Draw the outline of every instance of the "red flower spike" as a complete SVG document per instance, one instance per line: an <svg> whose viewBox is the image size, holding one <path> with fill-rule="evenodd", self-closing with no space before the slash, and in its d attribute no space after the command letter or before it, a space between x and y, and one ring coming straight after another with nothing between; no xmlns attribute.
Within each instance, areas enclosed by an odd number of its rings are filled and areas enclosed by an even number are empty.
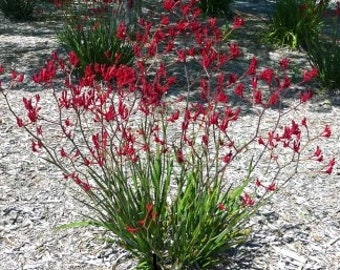
<svg viewBox="0 0 340 270"><path fill-rule="evenodd" d="M268 84L270 84L272 80L274 73L275 72L271 69L267 69L263 71L262 71L259 77L259 78L263 80Z"/></svg>
<svg viewBox="0 0 340 270"><path fill-rule="evenodd" d="M283 83L281 85L282 88L289 88L291 84L291 80L290 79L286 74L283 79Z"/></svg>
<svg viewBox="0 0 340 270"><path fill-rule="evenodd" d="M313 96L313 92L311 90L307 90L307 91L300 94L300 101L301 103L305 103L310 100Z"/></svg>
<svg viewBox="0 0 340 270"><path fill-rule="evenodd" d="M168 16L164 16L164 15L161 17L160 24L164 25L168 25L170 22L169 17Z"/></svg>
<svg viewBox="0 0 340 270"><path fill-rule="evenodd" d="M260 137L258 140L258 144L262 145L266 145L265 144L262 138Z"/></svg>
<svg viewBox="0 0 340 270"><path fill-rule="evenodd" d="M255 202L250 196L248 193L245 193L244 196L241 197L241 201L243 206L253 206Z"/></svg>
<svg viewBox="0 0 340 270"><path fill-rule="evenodd" d="M253 93L253 99L255 104L261 104L262 102L262 92L259 90L255 90Z"/></svg>
<svg viewBox="0 0 340 270"><path fill-rule="evenodd" d="M272 106L276 104L278 102L279 98L279 94L276 92L274 92L270 97L267 103L267 105Z"/></svg>
<svg viewBox="0 0 340 270"><path fill-rule="evenodd" d="M127 28L124 22L121 22L117 28L117 30L116 34L118 39L123 40L127 37Z"/></svg>
<svg viewBox="0 0 340 270"><path fill-rule="evenodd" d="M284 71L287 70L288 65L290 61L290 59L289 58L285 58L280 61L280 65L283 71L284 69Z"/></svg>
<svg viewBox="0 0 340 270"><path fill-rule="evenodd" d="M67 154L64 148L63 147L60 151L61 158L62 157L64 158L67 157Z"/></svg>
<svg viewBox="0 0 340 270"><path fill-rule="evenodd" d="M304 71L303 74L303 82L307 82L318 76L318 70L315 68L311 69L313 70L308 71Z"/></svg>
<svg viewBox="0 0 340 270"><path fill-rule="evenodd" d="M329 125L326 125L322 134L323 137L329 138L331 135L331 130Z"/></svg>
<svg viewBox="0 0 340 270"><path fill-rule="evenodd" d="M245 22L243 18L237 17L235 17L233 21L232 28L232 29L236 29L241 27L244 26Z"/></svg>
<svg viewBox="0 0 340 270"><path fill-rule="evenodd" d="M231 43L233 44L229 44L229 55L231 59L233 59L239 56L240 54L240 50L237 43Z"/></svg>
<svg viewBox="0 0 340 270"><path fill-rule="evenodd" d="M80 61L78 57L74 51L71 51L71 53L70 51L68 55L69 59L69 60L72 66L75 67L78 65L79 61Z"/></svg>
<svg viewBox="0 0 340 270"><path fill-rule="evenodd" d="M236 95L242 98L243 96L244 85L241 83L240 83L236 86L234 91Z"/></svg>
<svg viewBox="0 0 340 270"><path fill-rule="evenodd" d="M184 162L185 161L184 157L183 152L182 150L178 150L176 153L176 158L178 163L180 164Z"/></svg>
<svg viewBox="0 0 340 270"><path fill-rule="evenodd" d="M219 203L218 202L217 207L219 210L223 211L227 210L224 204L223 203Z"/></svg>
<svg viewBox="0 0 340 270"><path fill-rule="evenodd" d="M177 1L173 0L164 0L163 4L163 8L167 11L171 11L175 6Z"/></svg>
<svg viewBox="0 0 340 270"><path fill-rule="evenodd" d="M3 66L1 64L0 67L0 74L4 73L4 69L5 70Z"/></svg>
<svg viewBox="0 0 340 270"><path fill-rule="evenodd" d="M224 163L229 164L231 162L232 158L232 152L230 151L229 153L225 155L222 159Z"/></svg>
<svg viewBox="0 0 340 270"><path fill-rule="evenodd" d="M18 127L23 127L24 126L24 122L23 122L22 118L16 117L16 120Z"/></svg>
<svg viewBox="0 0 340 270"><path fill-rule="evenodd" d="M153 209L153 204L149 203L145 205L147 206L146 207L147 213L150 213Z"/></svg>
<svg viewBox="0 0 340 270"><path fill-rule="evenodd" d="M129 233L134 234L139 230L139 228L135 228L130 226L126 226L126 228L125 228Z"/></svg>
<svg viewBox="0 0 340 270"><path fill-rule="evenodd" d="M271 183L266 189L268 191L275 191L276 189L276 184L275 183Z"/></svg>
<svg viewBox="0 0 340 270"><path fill-rule="evenodd" d="M247 75L254 75L256 74L257 60L255 57L253 57L250 62L247 72Z"/></svg>
<svg viewBox="0 0 340 270"><path fill-rule="evenodd" d="M306 126L304 127L308 128L307 124L307 120L306 117L304 117L301 122L301 125Z"/></svg>
<svg viewBox="0 0 340 270"><path fill-rule="evenodd" d="M257 178L256 177L255 184L257 187L261 187L262 185L261 181Z"/></svg>
<svg viewBox="0 0 340 270"><path fill-rule="evenodd" d="M203 135L202 138L202 142L206 147L208 144L208 136L207 135Z"/></svg>
<svg viewBox="0 0 340 270"><path fill-rule="evenodd" d="M223 91L219 91L219 92L216 97L215 100L216 103L227 103L228 101L228 95L226 95Z"/></svg>

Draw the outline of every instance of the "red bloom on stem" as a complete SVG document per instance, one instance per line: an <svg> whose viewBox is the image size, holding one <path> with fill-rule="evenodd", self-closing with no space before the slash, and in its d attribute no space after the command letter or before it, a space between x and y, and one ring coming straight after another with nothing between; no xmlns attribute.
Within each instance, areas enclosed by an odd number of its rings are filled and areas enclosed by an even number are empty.
<svg viewBox="0 0 340 270"><path fill-rule="evenodd" d="M241 197L241 201L243 206L253 206L255 202L250 196L248 193L245 193L244 196Z"/></svg>
<svg viewBox="0 0 340 270"><path fill-rule="evenodd" d="M313 79L313 78L318 76L318 70L315 68L311 69L313 70L308 71L304 71L303 76L303 82L307 82Z"/></svg>
<svg viewBox="0 0 340 270"><path fill-rule="evenodd" d="M247 72L248 75L254 75L256 74L257 60L255 57L253 57L250 62Z"/></svg>
<svg viewBox="0 0 340 270"><path fill-rule="evenodd" d="M218 209L222 211L226 211L227 209L223 203L218 203L217 206Z"/></svg>
<svg viewBox="0 0 340 270"><path fill-rule="evenodd" d="M245 23L244 19L239 17L235 17L233 21L232 28L232 29L236 29L242 27Z"/></svg>
<svg viewBox="0 0 340 270"><path fill-rule="evenodd" d="M331 135L331 130L329 125L326 125L322 134L323 137L329 138Z"/></svg>
<svg viewBox="0 0 340 270"><path fill-rule="evenodd" d="M134 234L140 229L138 228L133 227L129 226L126 226L125 228L129 233Z"/></svg>
<svg viewBox="0 0 340 270"><path fill-rule="evenodd" d="M72 66L75 67L78 65L79 61L80 61L78 57L74 51L71 51L71 53L70 51L68 55L69 59L69 60Z"/></svg>
<svg viewBox="0 0 340 270"><path fill-rule="evenodd" d="M184 162L185 161L184 157L183 152L182 150L178 150L176 153L176 158L178 163L180 164Z"/></svg>
<svg viewBox="0 0 340 270"><path fill-rule="evenodd" d="M224 163L229 164L231 162L232 158L232 152L230 151L229 153L225 155L222 159Z"/></svg>
<svg viewBox="0 0 340 270"><path fill-rule="evenodd" d="M268 191L275 191L276 189L276 185L274 182L270 184L266 189Z"/></svg>
<svg viewBox="0 0 340 270"><path fill-rule="evenodd" d="M325 167L327 168L324 172L328 174L331 174L336 163L335 158L333 158Z"/></svg>
<svg viewBox="0 0 340 270"><path fill-rule="evenodd" d="M168 11L171 11L174 7L175 6L177 1L173 0L164 0L163 4L163 8Z"/></svg>
<svg viewBox="0 0 340 270"><path fill-rule="evenodd" d="M127 30L126 26L124 22L121 22L117 28L117 30L116 34L118 39L122 40L126 38L127 36Z"/></svg>
<svg viewBox="0 0 340 270"><path fill-rule="evenodd" d="M234 91L237 96L242 97L243 97L243 95L244 85L241 83L239 83L235 88L235 89Z"/></svg>
<svg viewBox="0 0 340 270"><path fill-rule="evenodd" d="M270 84L272 80L274 73L275 72L271 69L265 69L265 70L261 72L260 77L260 79L264 80L264 81L268 83L266 84Z"/></svg>
<svg viewBox="0 0 340 270"><path fill-rule="evenodd" d="M16 120L18 127L23 127L24 126L24 122L23 122L22 118L16 117Z"/></svg>
<svg viewBox="0 0 340 270"><path fill-rule="evenodd" d="M230 56L231 59L238 57L240 54L240 50L237 43L231 43L233 44L229 44L229 48Z"/></svg>
<svg viewBox="0 0 340 270"><path fill-rule="evenodd" d="M307 91L301 93L300 95L300 99L301 103L304 103L310 100L313 96L313 92L311 90L307 90Z"/></svg>
<svg viewBox="0 0 340 270"><path fill-rule="evenodd" d="M260 90L257 90L253 91L253 99L255 104L261 104L262 100L262 92Z"/></svg>
<svg viewBox="0 0 340 270"><path fill-rule="evenodd" d="M290 61L290 59L289 58L285 58L280 61L280 65L283 70L287 70L288 65Z"/></svg>

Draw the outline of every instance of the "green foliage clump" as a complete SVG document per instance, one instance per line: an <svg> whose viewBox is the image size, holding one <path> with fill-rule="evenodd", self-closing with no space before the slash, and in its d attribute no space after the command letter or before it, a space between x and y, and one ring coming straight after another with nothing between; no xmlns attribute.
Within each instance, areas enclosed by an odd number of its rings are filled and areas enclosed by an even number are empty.
<svg viewBox="0 0 340 270"><path fill-rule="evenodd" d="M35 0L0 0L0 9L3 13L5 17L13 20L22 21L29 20L33 18L33 13L36 2Z"/></svg>
<svg viewBox="0 0 340 270"><path fill-rule="evenodd" d="M210 15L214 16L218 15L231 16L232 12L231 13L230 4L234 1L232 0L200 0L199 6L206 15Z"/></svg>
<svg viewBox="0 0 340 270"><path fill-rule="evenodd" d="M117 64L130 64L134 57L132 45L117 38L117 21L115 17L110 14L110 11L105 9L98 13L91 13L91 6L84 6L82 10L70 4L64 14L64 25L62 30L57 33L58 40L68 52L72 51L79 57L79 64L76 71L81 75L83 74L87 66L91 64L104 64L108 65Z"/></svg>
<svg viewBox="0 0 340 270"><path fill-rule="evenodd" d="M264 40L272 44L283 46L287 46L292 49L306 48L307 40L309 40L317 38L321 30L322 24L322 16L326 9L329 1L303 0L278 0L276 4L274 13L270 19L269 28L265 34Z"/></svg>

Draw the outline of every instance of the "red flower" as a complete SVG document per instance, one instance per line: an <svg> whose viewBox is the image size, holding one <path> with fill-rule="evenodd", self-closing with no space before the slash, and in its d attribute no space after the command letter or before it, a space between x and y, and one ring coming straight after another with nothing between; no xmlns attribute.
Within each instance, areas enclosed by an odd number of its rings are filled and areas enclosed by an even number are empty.
<svg viewBox="0 0 340 270"><path fill-rule="evenodd" d="M240 50L237 44L238 43L231 43L233 44L229 44L229 48L230 56L232 59L238 57L240 54Z"/></svg>
<svg viewBox="0 0 340 270"><path fill-rule="evenodd" d="M244 19L239 17L235 17L232 25L232 29L236 29L242 27L245 23Z"/></svg>
<svg viewBox="0 0 340 270"><path fill-rule="evenodd" d="M234 89L236 95L240 97L243 97L243 93L244 85L241 83L240 83L235 87L235 91Z"/></svg>
<svg viewBox="0 0 340 270"><path fill-rule="evenodd" d="M326 125L322 134L323 137L329 138L331 135L331 130L329 125Z"/></svg>
<svg viewBox="0 0 340 270"><path fill-rule="evenodd" d="M135 228L130 226L126 226L126 229L129 233L134 234L139 230L139 228Z"/></svg>
<svg viewBox="0 0 340 270"><path fill-rule="evenodd" d="M69 59L69 60L72 66L75 67L78 65L79 61L80 61L78 57L75 53L76 52L72 51L71 52L70 51L68 55Z"/></svg>
<svg viewBox="0 0 340 270"><path fill-rule="evenodd" d="M177 162L180 164L184 162L185 159L184 158L183 151L182 150L178 150L176 153Z"/></svg>
<svg viewBox="0 0 340 270"><path fill-rule="evenodd" d="M255 90L253 93L253 99L255 104L260 104L262 101L262 92L259 90Z"/></svg>
<svg viewBox="0 0 340 270"><path fill-rule="evenodd" d="M217 206L218 209L222 211L228 210L227 209L223 203L218 203Z"/></svg>
<svg viewBox="0 0 340 270"><path fill-rule="evenodd" d="M289 58L285 58L280 61L280 65L283 70L286 70L290 61L290 59Z"/></svg>
<svg viewBox="0 0 340 270"><path fill-rule="evenodd" d="M313 70L308 71L304 71L303 76L303 82L307 82L313 79L313 78L318 76L318 70L315 68L311 69Z"/></svg>
<svg viewBox="0 0 340 270"><path fill-rule="evenodd" d="M163 4L163 8L168 11L171 11L174 7L175 6L177 1L173 0L164 0Z"/></svg>
<svg viewBox="0 0 340 270"><path fill-rule="evenodd" d="M268 69L264 70L262 73L261 71L260 78L261 79L265 81L269 84L271 84L269 83L273 80L272 79L274 72L272 69Z"/></svg>
<svg viewBox="0 0 340 270"><path fill-rule="evenodd" d="M116 34L118 39L122 40L126 38L127 35L126 32L127 29L125 24L123 21L122 24L121 22L117 28L117 32Z"/></svg>
<svg viewBox="0 0 340 270"><path fill-rule="evenodd" d="M250 206L254 205L255 201L252 199L248 193L245 193L244 196L241 197L242 205L245 206Z"/></svg>
<svg viewBox="0 0 340 270"><path fill-rule="evenodd" d="M16 120L18 127L23 127L24 125L22 118L16 117Z"/></svg>
<svg viewBox="0 0 340 270"><path fill-rule="evenodd" d="M313 92L311 90L307 90L307 91L300 94L300 99L301 103L304 103L310 100L313 96Z"/></svg>
<svg viewBox="0 0 340 270"><path fill-rule="evenodd" d="M255 57L253 57L250 62L247 73L249 75L254 75L256 74L257 60Z"/></svg>
<svg viewBox="0 0 340 270"><path fill-rule="evenodd" d="M161 18L160 24L164 25L168 25L170 22L169 17L168 16L164 16L164 14Z"/></svg>
<svg viewBox="0 0 340 270"><path fill-rule="evenodd" d="M270 184L266 189L268 191L275 191L276 189L276 185L274 182Z"/></svg>
<svg viewBox="0 0 340 270"><path fill-rule="evenodd" d="M222 159L224 163L229 164L231 162L232 158L232 152L230 151L229 153L225 155Z"/></svg>

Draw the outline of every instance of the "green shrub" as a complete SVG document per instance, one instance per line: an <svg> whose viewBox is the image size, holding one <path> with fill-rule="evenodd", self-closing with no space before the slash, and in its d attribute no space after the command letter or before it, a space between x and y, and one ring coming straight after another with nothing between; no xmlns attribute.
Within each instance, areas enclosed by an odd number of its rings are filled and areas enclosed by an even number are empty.
<svg viewBox="0 0 340 270"><path fill-rule="evenodd" d="M293 49L302 48L306 48L306 40L317 38L321 30L322 22L322 15L328 5L329 1L303 0L278 0L275 9L274 13L270 19L269 28L265 34L264 40L272 44L283 46L287 46Z"/></svg>
<svg viewBox="0 0 340 270"><path fill-rule="evenodd" d="M73 51L78 57L80 61L77 71L81 76L88 64L105 64L110 65L114 63L121 64L129 64L133 58L133 49L131 45L117 38L117 24L116 19L109 15L109 11L105 11L100 13L91 14L85 7L85 10L71 10L75 6L70 6L65 13L64 19L65 19L63 29L57 33L58 39L67 51Z"/></svg>
<svg viewBox="0 0 340 270"><path fill-rule="evenodd" d="M3 13L5 17L10 19L22 21L27 20L29 20L33 18L33 13L36 2L35 0L0 0L0 9Z"/></svg>
<svg viewBox="0 0 340 270"><path fill-rule="evenodd" d="M319 77L320 82L323 88L331 91L337 88L340 88L340 74L339 70L340 64L340 50L339 35L340 37L339 28L340 4L338 4L335 14L331 19L329 24L331 31L325 34L321 35L318 39L310 40L307 44L307 50L306 50L308 58L312 65L318 69Z"/></svg>
<svg viewBox="0 0 340 270"><path fill-rule="evenodd" d="M234 1L232 0L200 0L200 2L199 6L206 15L220 15L231 16L230 4Z"/></svg>

